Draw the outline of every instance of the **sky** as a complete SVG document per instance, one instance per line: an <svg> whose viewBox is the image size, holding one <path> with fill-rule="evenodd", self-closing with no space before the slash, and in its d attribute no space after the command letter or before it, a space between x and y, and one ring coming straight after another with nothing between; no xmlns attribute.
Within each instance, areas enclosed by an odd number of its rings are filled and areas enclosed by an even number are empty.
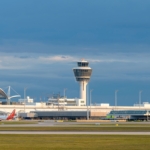
<svg viewBox="0 0 150 150"><path fill-rule="evenodd" d="M18 93L23 97L24 88L27 88L26 93L37 101L46 101L47 97L55 93L59 93L62 95L65 88L67 97L72 98L79 97L79 85L75 80L73 73L72 68L77 66L76 62L83 58L88 61L93 70L88 89L93 89L92 96L92 103L96 104L101 103L109 103L114 106L115 94L115 90L119 90L117 96L117 105L132 105L139 102L139 91L142 90L142 102L150 102L150 16L150 0L95 0L94 1L88 0L29 0L8 0L6 1L0 1L0 88L6 90L9 85ZM15 94L12 90L11 95Z"/></svg>

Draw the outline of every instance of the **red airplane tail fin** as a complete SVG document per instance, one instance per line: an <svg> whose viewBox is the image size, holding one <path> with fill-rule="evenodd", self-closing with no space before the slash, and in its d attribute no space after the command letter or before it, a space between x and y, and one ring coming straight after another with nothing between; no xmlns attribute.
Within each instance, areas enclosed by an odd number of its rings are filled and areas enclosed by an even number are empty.
<svg viewBox="0 0 150 150"><path fill-rule="evenodd" d="M14 118L15 114L15 108L9 116L8 116L6 120L9 120Z"/></svg>

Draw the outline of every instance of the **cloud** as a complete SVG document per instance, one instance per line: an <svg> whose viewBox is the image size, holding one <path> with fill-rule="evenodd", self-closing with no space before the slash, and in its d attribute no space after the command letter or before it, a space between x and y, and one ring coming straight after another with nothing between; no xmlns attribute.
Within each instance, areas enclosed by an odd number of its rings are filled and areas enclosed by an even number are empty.
<svg viewBox="0 0 150 150"><path fill-rule="evenodd" d="M66 56L64 55L60 56L62 55L57 55L55 56L51 56L45 57L41 56L43 57L39 57L39 60L43 61L44 63L44 61L51 62L68 62L77 61L77 58L71 56L67 56L66 54Z"/></svg>
<svg viewBox="0 0 150 150"><path fill-rule="evenodd" d="M46 77L59 78L72 77L72 68L76 66L76 62L82 59L77 55L47 55L47 56L39 54L40 55L34 54L23 54L17 53L13 55L12 54L5 53L1 53L0 56L0 70L3 70L3 74L5 74L4 70L7 70L7 73L11 71L11 75L20 76L18 75L25 76ZM98 55L94 54L90 56L86 56L85 59L89 61L91 66L93 70L93 78L98 79L149 79L150 69L149 71L150 61L150 53L130 53L130 55L127 53L102 53Z"/></svg>
<svg viewBox="0 0 150 150"><path fill-rule="evenodd" d="M3 55L1 52L0 57L0 69L14 70L21 69L26 69L31 67L31 66L30 62L31 63L33 64L34 62L33 58L25 58L27 59L20 57L18 57L6 54L3 53Z"/></svg>
<svg viewBox="0 0 150 150"><path fill-rule="evenodd" d="M150 11L149 7L150 1L148 0L143 1L139 0L125 0L121 1L117 0L110 1L105 1L95 0L94 2L90 0L80 0L72 1L64 0L62 1L58 0L52 1L48 0L42 1L38 0L26 1L9 0L9 6L7 1L1 2L0 9L1 18L0 31L0 69L1 85L8 85L12 83L12 85L17 85L19 90L22 87L29 85L40 91L35 93L36 96L43 89L51 90L55 89L59 90L69 84L75 92L72 68L76 66L76 61L80 60L84 58L89 61L93 70L92 79L91 77L92 83L98 87L94 89L94 93L100 87L100 83L110 80L115 81L113 88L116 88L116 82L122 80L123 86L127 80L137 81L141 80L150 81L150 51L149 53L150 47L150 21L149 17ZM106 86L104 93L109 89ZM133 90L138 86L134 86ZM110 89L112 86L110 83ZM130 81L128 85L130 86Z"/></svg>

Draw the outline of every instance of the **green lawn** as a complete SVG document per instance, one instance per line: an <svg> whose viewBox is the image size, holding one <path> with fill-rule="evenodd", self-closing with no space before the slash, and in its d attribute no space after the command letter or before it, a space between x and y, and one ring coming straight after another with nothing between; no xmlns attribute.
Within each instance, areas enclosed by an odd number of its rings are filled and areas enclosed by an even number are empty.
<svg viewBox="0 0 150 150"><path fill-rule="evenodd" d="M5 150L9 149L14 150L77 150L126 150L149 150L150 148L150 136L139 136L115 135L0 135L0 149Z"/></svg>

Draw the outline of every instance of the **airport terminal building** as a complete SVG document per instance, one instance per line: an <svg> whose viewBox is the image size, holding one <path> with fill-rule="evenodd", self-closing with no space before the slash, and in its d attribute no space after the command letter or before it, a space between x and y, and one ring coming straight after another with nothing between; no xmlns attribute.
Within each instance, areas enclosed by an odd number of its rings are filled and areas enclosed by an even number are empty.
<svg viewBox="0 0 150 150"><path fill-rule="evenodd" d="M71 120L80 119L105 119L103 118L110 119L116 119L120 118L125 119L140 119L142 120L149 119L150 109L150 105L148 102L144 102L143 104L131 106L111 106L107 103L103 103L95 105L90 104L88 107L87 102L87 94L86 86L90 80L92 73L92 68L89 67L89 62L83 60L78 62L77 63L77 67L73 68L73 72L76 80L78 83L80 88L79 93L80 93L78 98L68 98L64 93L64 96L56 95L51 96L53 97L48 98L47 102L34 102L34 100L28 96L24 97L24 99L19 98L18 102L11 101L11 99L15 97L20 97L20 95L19 94L11 96L10 93L10 85L7 92L0 88L0 99L4 100L5 101L0 101L0 111L2 112L6 112L10 113L14 109L15 109L18 117L27 118L51 119L73 119Z"/></svg>

